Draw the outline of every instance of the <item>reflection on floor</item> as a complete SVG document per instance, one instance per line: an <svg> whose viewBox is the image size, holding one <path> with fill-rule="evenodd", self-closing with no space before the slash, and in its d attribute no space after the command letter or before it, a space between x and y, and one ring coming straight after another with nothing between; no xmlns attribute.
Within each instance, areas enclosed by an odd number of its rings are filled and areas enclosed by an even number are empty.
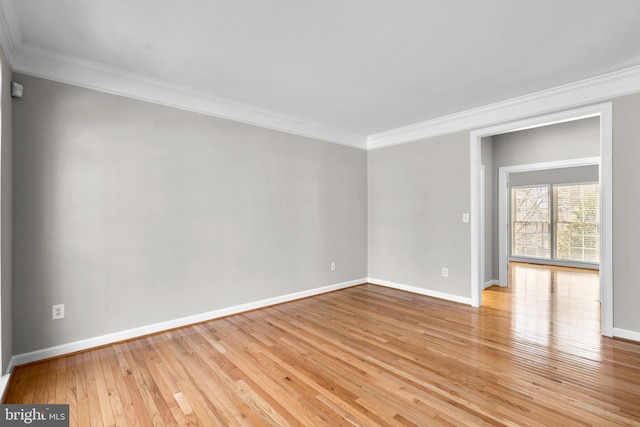
<svg viewBox="0 0 640 427"><path fill-rule="evenodd" d="M560 346L564 340L572 339L574 348L577 342L591 348L594 345L600 345L601 336L600 327L599 274L598 270L591 270L511 262L509 272L509 286L504 288L493 286L483 292L483 305L499 304L511 312L511 327L518 339L548 344L555 340Z"/></svg>
<svg viewBox="0 0 640 427"><path fill-rule="evenodd" d="M484 306L475 307L370 284L366 284L222 318L92 350L14 368L4 403L70 404L70 426L210 426L214 425L325 426L567 426L640 426L640 344L599 336L596 273L521 265L513 265L514 285L506 288L493 287L483 292Z"/></svg>

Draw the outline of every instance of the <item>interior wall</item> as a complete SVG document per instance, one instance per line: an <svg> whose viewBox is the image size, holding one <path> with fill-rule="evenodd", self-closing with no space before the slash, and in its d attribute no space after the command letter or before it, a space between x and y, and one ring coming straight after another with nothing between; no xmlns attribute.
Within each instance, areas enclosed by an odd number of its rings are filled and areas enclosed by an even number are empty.
<svg viewBox="0 0 640 427"><path fill-rule="evenodd" d="M11 89L12 73L1 47L0 49L0 60L2 64L1 99L1 131L0 142L1 146L0 159L0 254L1 261L0 270L1 325L0 336L2 343L2 372L6 372L8 365L13 354L12 316L13 308L12 281L12 147L13 143L12 130L12 106Z"/></svg>
<svg viewBox="0 0 640 427"><path fill-rule="evenodd" d="M510 166L598 156L600 155L600 121L598 116L589 118L507 133L494 136L494 168Z"/></svg>
<svg viewBox="0 0 640 427"><path fill-rule="evenodd" d="M26 84L25 99L15 102L14 177L14 251L15 255L14 354L140 325L367 276L367 175L369 204L368 276L461 296L469 296L469 228L458 218L469 209L469 140L467 131L371 151L357 150L19 75ZM640 288L635 284L638 232L634 225L640 181L638 177L640 94L614 99L613 177L614 225L614 327L640 333L640 319L635 302L640 299ZM576 138L574 148L583 146L579 153L551 141L533 143L536 149L514 157L515 144L493 153L494 173L498 167L599 155L591 140ZM66 302L68 319L51 322L50 303ZM3 175L6 158L6 108L3 112ZM327 264L335 259L339 270L330 274ZM450 269L449 279L440 277L443 265ZM3 256L3 297L7 289ZM3 346L7 338L3 319ZM596 125L579 123L594 131Z"/></svg>
<svg viewBox="0 0 640 427"><path fill-rule="evenodd" d="M492 270L494 274L493 280L499 280L499 248L497 242L499 241L497 219L499 212L498 181L499 168L503 167L591 157L596 157L600 155L600 117L582 119L493 136L493 171L491 175L492 185L495 190L495 196L493 201L494 225L492 237L494 241L493 250L491 257L493 264Z"/></svg>
<svg viewBox="0 0 640 427"><path fill-rule="evenodd" d="M638 196L640 192L640 170L638 162L640 158L640 94L634 94L613 100L613 255L613 270L614 292L613 296L614 316L614 327L634 332L640 337L640 311L637 306L640 299L640 287L638 283L638 261L640 253L638 246L640 239L640 229L637 224L637 212L640 207Z"/></svg>
<svg viewBox="0 0 640 427"><path fill-rule="evenodd" d="M584 183L599 182L599 165L590 165L586 166L582 166L558 168L533 171L509 173L509 188L526 185L551 184L577 184Z"/></svg>
<svg viewBox="0 0 640 427"><path fill-rule="evenodd" d="M497 228L497 212L494 213L494 196L495 189L493 183L493 136L481 138L481 163L484 169L484 229L485 273L483 280L484 288L491 283L497 275L494 271L493 258L494 234L493 230Z"/></svg>
<svg viewBox="0 0 640 427"><path fill-rule="evenodd" d="M361 150L58 83L16 73L15 78L24 84L24 98L14 103L14 272L14 354L22 353L242 304L367 277L367 152ZM51 304L66 304L66 318L51 321ZM336 262L336 272L330 270L331 262Z"/></svg>
<svg viewBox="0 0 640 427"><path fill-rule="evenodd" d="M470 297L470 232L469 223L462 223L462 213L469 212L470 200L470 171L469 132L456 133L369 151L368 159L369 241L369 277L376 279L462 297ZM442 267L449 268L449 277L442 277Z"/></svg>

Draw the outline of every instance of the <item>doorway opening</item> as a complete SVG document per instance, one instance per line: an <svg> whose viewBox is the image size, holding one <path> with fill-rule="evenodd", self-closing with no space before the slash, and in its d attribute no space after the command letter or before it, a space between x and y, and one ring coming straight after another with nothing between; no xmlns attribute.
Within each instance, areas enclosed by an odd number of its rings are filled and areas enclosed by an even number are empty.
<svg viewBox="0 0 640 427"><path fill-rule="evenodd" d="M612 336L613 328L613 311L612 296L613 292L612 271L612 154L612 113L611 102L559 113L542 116L472 131L470 140L471 216L471 297L473 306L481 306L484 281L485 238L482 205L483 207L483 188L482 183L484 179L481 162L481 146L482 138L528 129L593 117L598 117L600 126L600 155L598 159L600 195L600 220L601 224L599 240L600 258L600 270L601 334L607 336ZM506 244L500 244L499 254L500 264L500 281L506 284L508 280L507 276L508 254ZM499 229L501 233L507 233L506 222L500 222ZM501 206L500 212L506 211L507 206ZM500 189L506 188L500 183ZM595 159L589 159L592 163Z"/></svg>

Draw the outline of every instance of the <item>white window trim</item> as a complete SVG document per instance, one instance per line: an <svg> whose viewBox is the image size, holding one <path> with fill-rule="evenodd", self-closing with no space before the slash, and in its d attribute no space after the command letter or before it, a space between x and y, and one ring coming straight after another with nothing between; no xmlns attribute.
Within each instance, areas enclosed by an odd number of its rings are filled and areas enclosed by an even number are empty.
<svg viewBox="0 0 640 427"><path fill-rule="evenodd" d="M568 167L587 166L600 164L600 157L583 158L557 161L522 165L500 167L498 172L499 182L499 189L498 193L499 205L499 286L507 286L508 280L509 244L509 229L510 225L509 210L509 191L508 178L510 173L527 172L545 170ZM601 261L603 257L602 250L602 233L601 236ZM601 188L601 203L603 198Z"/></svg>
<svg viewBox="0 0 640 427"><path fill-rule="evenodd" d="M500 194L499 196L508 198L507 204L509 207L507 215L508 227L507 243L508 261L524 262L536 264L551 265L599 270L600 262L581 261L557 258L556 245L556 235L557 225L555 197L555 188L565 186L588 185L599 184L599 181L589 181L585 182L579 182L548 184L549 183L519 185L508 188L506 194ZM511 237L513 230L512 218L511 214L512 210L512 194L509 190L525 188L530 188L533 187L548 187L550 195L550 206L551 210L550 221L550 246L551 258L542 258L519 255L513 255L513 244ZM502 283L497 283L501 286L507 286L506 282ZM599 163L594 163L590 165L596 165Z"/></svg>

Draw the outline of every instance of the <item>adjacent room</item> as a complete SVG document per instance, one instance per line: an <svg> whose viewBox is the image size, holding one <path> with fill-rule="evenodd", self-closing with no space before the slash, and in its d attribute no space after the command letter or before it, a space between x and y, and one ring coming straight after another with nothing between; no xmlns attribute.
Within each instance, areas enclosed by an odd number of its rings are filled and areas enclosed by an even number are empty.
<svg viewBox="0 0 640 427"><path fill-rule="evenodd" d="M602 333L601 325L600 254L600 151L601 121L599 117L589 117L538 126L483 138L481 147L482 152L485 228L484 248L485 252L483 295L489 299L493 293L506 293L510 295L516 316L514 328L521 336L528 334L546 339L551 335L596 343Z"/></svg>
<svg viewBox="0 0 640 427"><path fill-rule="evenodd" d="M2 401L0 424L28 416L54 416L72 426L374 425L640 425L640 322L636 216L640 186L640 3L634 0L508 2L503 0L299 2L124 0L0 0L0 357Z"/></svg>

